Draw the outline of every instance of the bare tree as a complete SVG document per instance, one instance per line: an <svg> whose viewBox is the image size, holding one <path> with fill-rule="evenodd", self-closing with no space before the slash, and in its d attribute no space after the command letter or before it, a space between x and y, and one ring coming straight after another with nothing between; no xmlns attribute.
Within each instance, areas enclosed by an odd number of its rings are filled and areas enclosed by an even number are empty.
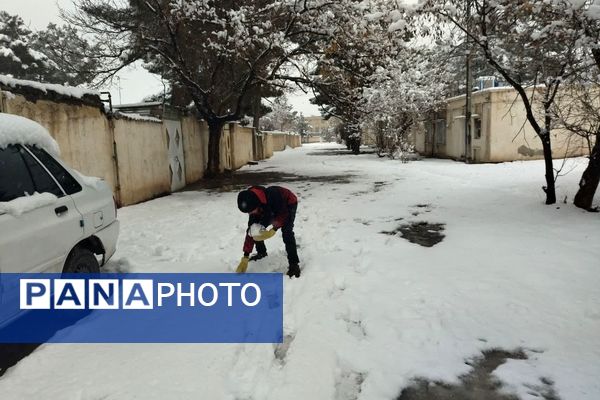
<svg viewBox="0 0 600 400"><path fill-rule="evenodd" d="M552 110L557 121L557 126L567 130L577 137L583 138L588 147L589 155L589 162L579 182L579 189L574 199L574 204L578 207L591 211L597 211L597 208L593 208L593 199L600 180L600 86L596 80L595 74L586 74L576 81L572 81L559 95L557 103Z"/></svg>
<svg viewBox="0 0 600 400"><path fill-rule="evenodd" d="M341 4L322 0L309 0L284 2L268 0L221 0L217 1L201 0L77 0L77 12L66 15L67 19L95 36L103 51L106 61L102 74L107 78L126 65L140 59L144 60L147 68L186 90L196 109L209 125L209 153L207 169L207 176L216 174L219 170L220 141L223 127L228 122L239 120L250 104L257 105L256 98L260 99L262 93L268 91L278 73L289 68L293 59L313 50L318 42L328 37L327 30L330 14L324 11Z"/></svg>
<svg viewBox="0 0 600 400"><path fill-rule="evenodd" d="M546 194L546 204L556 203L555 182L555 172L553 167L551 133L553 126L553 115L551 111L561 84L569 75L574 73L573 68L579 65L578 58L582 55L578 44L579 34L577 30L559 29L564 23L573 24L573 15L569 11L570 2L559 0L554 1L538 0L472 0L467 2L456 0L439 1L426 0L424 10L431 12L459 28L493 68L516 90L524 105L528 121L541 141L545 163L545 175L546 185L542 188Z"/></svg>

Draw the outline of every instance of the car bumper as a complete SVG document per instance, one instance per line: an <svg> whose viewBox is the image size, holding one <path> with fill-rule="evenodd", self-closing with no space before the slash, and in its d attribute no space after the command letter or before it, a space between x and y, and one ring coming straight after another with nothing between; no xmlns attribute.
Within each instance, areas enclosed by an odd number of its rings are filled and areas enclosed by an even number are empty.
<svg viewBox="0 0 600 400"><path fill-rule="evenodd" d="M96 233L95 234L101 241L103 245L105 251L104 258L104 262L108 261L112 257L115 252L118 239L120 225L119 220L115 220L109 225Z"/></svg>

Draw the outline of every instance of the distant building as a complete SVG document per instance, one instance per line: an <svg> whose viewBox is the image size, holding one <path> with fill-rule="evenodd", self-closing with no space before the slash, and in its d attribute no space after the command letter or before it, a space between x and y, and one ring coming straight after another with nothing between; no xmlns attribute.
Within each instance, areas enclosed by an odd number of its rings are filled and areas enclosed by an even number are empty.
<svg viewBox="0 0 600 400"><path fill-rule="evenodd" d="M424 156L456 159L479 163L539 159L543 158L543 152L540 140L527 120L524 106L516 91L511 87L495 87L492 80L481 80L486 84L486 88L472 93L471 136L465 137L465 95L446 99L446 108L426 118L423 129L415 134L415 149ZM553 157L558 158L586 155L589 151L587 145L582 138L560 129L554 129L551 133ZM534 89L530 88L529 93Z"/></svg>
<svg viewBox="0 0 600 400"><path fill-rule="evenodd" d="M305 117L306 122L311 126L310 133L316 133L320 134L326 130L326 129L333 128L340 122L335 118L331 118L327 120L323 119L323 117L319 116L309 116Z"/></svg>
<svg viewBox="0 0 600 400"><path fill-rule="evenodd" d="M333 117L327 120L320 116L309 116L304 118L310 127L307 135L303 139L303 143L312 143L324 141L331 140L335 137L334 129L340 122L337 118Z"/></svg>

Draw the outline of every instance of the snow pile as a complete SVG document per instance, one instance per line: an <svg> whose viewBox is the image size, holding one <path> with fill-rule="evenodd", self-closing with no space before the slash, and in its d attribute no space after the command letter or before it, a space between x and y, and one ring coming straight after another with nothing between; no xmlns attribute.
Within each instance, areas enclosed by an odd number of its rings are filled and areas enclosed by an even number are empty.
<svg viewBox="0 0 600 400"><path fill-rule="evenodd" d="M76 170L72 170L73 174L78 178L78 180L86 186L90 187L98 191L104 190L107 186L106 182L102 179L97 177L87 176L82 174Z"/></svg>
<svg viewBox="0 0 600 400"><path fill-rule="evenodd" d="M57 143L45 128L36 122L20 116L4 113L0 113L0 148L5 148L9 145L13 144L32 145L45 149L49 153L55 156L59 155L60 151Z"/></svg>
<svg viewBox="0 0 600 400"><path fill-rule="evenodd" d="M80 99L87 95L99 97L100 96L99 92L92 90L80 87L62 86L64 85L42 83L34 81L15 79L5 75L0 75L0 84L9 87L16 88L20 86L29 87L42 91L44 93L51 91L64 96Z"/></svg>
<svg viewBox="0 0 600 400"><path fill-rule="evenodd" d="M1 94L3 94L6 99L11 100L17 97L16 96L14 93L13 93L9 91L2 91Z"/></svg>
<svg viewBox="0 0 600 400"><path fill-rule="evenodd" d="M255 237L261 235L266 229L265 227L260 224L256 223L252 225L251 225L249 233L251 237Z"/></svg>
<svg viewBox="0 0 600 400"><path fill-rule="evenodd" d="M17 217L24 213L43 207L54 204L58 198L54 194L48 193L39 193L35 192L33 195L20 197L8 202L0 202L0 214L7 213Z"/></svg>

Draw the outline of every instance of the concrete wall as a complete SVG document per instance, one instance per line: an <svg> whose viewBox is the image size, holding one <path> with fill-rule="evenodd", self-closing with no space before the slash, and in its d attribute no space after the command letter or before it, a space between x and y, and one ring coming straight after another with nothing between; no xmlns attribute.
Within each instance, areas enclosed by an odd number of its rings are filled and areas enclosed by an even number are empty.
<svg viewBox="0 0 600 400"><path fill-rule="evenodd" d="M475 162L500 162L521 160L542 159L543 153L540 140L527 120L524 105L513 88L496 88L473 93L472 99L471 140L469 147L469 158ZM415 136L415 147L419 153L443 158L464 159L465 153L465 138L464 95L447 100L445 115L429 117L425 127L421 128ZM554 129L552 133L553 157L558 158L586 155L588 150L583 139L572 135L564 130ZM445 124L446 133L444 142L440 141L436 131L440 129L439 123ZM476 134L476 120L480 125L480 138Z"/></svg>
<svg viewBox="0 0 600 400"><path fill-rule="evenodd" d="M543 158L543 152L541 142L531 125L527 122L523 125L526 118L525 110L520 99L515 102L515 92L511 90L491 91L491 117L487 122L486 138L488 142L489 161L495 162L502 161L537 159ZM551 132L551 138L554 158L572 157L588 154L588 149L583 139L572 135L567 131L554 128ZM539 122L544 121L537 112ZM532 90L528 90L530 95Z"/></svg>
<svg viewBox="0 0 600 400"><path fill-rule="evenodd" d="M427 132L425 128L425 124L422 122L418 122L413 128L413 134L414 140L415 150L419 153L426 156L427 155L426 150L426 140Z"/></svg>
<svg viewBox="0 0 600 400"><path fill-rule="evenodd" d="M203 121L199 121L194 117L186 116L181 119L183 140L185 168L186 183L192 183L198 181L204 176L204 172L206 168L208 156L208 125Z"/></svg>
<svg viewBox="0 0 600 400"><path fill-rule="evenodd" d="M279 131L263 131L262 133L267 139L267 145L271 152L276 151L281 151L285 150L286 146L293 148L302 146L301 140L301 136L297 134L291 132Z"/></svg>
<svg viewBox="0 0 600 400"><path fill-rule="evenodd" d="M445 143L433 142L436 143L436 151L444 154L448 157L459 159L464 153L464 135L461 133L464 132L464 125L465 121L464 114L462 107L454 107L460 103L453 103L448 105L446 123L446 134ZM475 101L473 101L473 105L475 106Z"/></svg>
<svg viewBox="0 0 600 400"><path fill-rule="evenodd" d="M254 129L233 124L229 124L229 129L231 137L231 163L233 170L238 169L247 164L248 162L253 160L253 137Z"/></svg>
<svg viewBox="0 0 600 400"><path fill-rule="evenodd" d="M170 192L171 182L167 152L167 138L164 125L160 122L138 121L123 119L115 119L114 124L115 141L117 149L119 180L121 188L120 193L120 199L121 205L129 205Z"/></svg>
<svg viewBox="0 0 600 400"><path fill-rule="evenodd" d="M319 136L309 136L305 138L305 143L318 143L322 142L322 138Z"/></svg>
<svg viewBox="0 0 600 400"><path fill-rule="evenodd" d="M286 142L286 144L292 148L294 148L302 146L301 137L300 135L294 134L288 134Z"/></svg>
<svg viewBox="0 0 600 400"><path fill-rule="evenodd" d="M44 92L22 95L0 90L0 111L23 116L38 122L48 129L60 146L62 159L70 166L87 175L101 177L111 186L120 205L128 205L147 200L171 191L171 176L169 170L169 157L166 127L160 120L128 117L124 115L110 116L104 113L99 99L92 99L89 103L73 98L54 98L55 94L49 94L47 100ZM193 183L203 177L208 158L208 125L192 116L181 116L181 129L185 169L185 183ZM238 169L253 159L253 129L229 123L225 128L221 140L220 171ZM283 133L278 135L264 134L258 137L257 145L261 159L272 157L274 150L284 150L286 146L300 147L300 136Z"/></svg>
<svg viewBox="0 0 600 400"><path fill-rule="evenodd" d="M282 134L275 133L271 134L273 146L273 151L281 151L285 150L286 143L286 139L287 135L283 134Z"/></svg>
<svg viewBox="0 0 600 400"><path fill-rule="evenodd" d="M223 129L220 142L220 155L219 159L220 163L219 172L232 171L231 148L231 137L228 123L226 124Z"/></svg>
<svg viewBox="0 0 600 400"><path fill-rule="evenodd" d="M266 159L272 157L274 153L273 139L273 135L271 134L263 134L263 157Z"/></svg>
<svg viewBox="0 0 600 400"><path fill-rule="evenodd" d="M61 103L43 100L29 101L22 96L0 91L3 100L0 102L2 106L0 111L11 114L19 115L33 120L44 126L59 144L61 152L61 158L69 165L86 175L91 175L103 178L115 189L116 185L116 179L113 156L113 141L109 121L99 108L90 106Z"/></svg>

